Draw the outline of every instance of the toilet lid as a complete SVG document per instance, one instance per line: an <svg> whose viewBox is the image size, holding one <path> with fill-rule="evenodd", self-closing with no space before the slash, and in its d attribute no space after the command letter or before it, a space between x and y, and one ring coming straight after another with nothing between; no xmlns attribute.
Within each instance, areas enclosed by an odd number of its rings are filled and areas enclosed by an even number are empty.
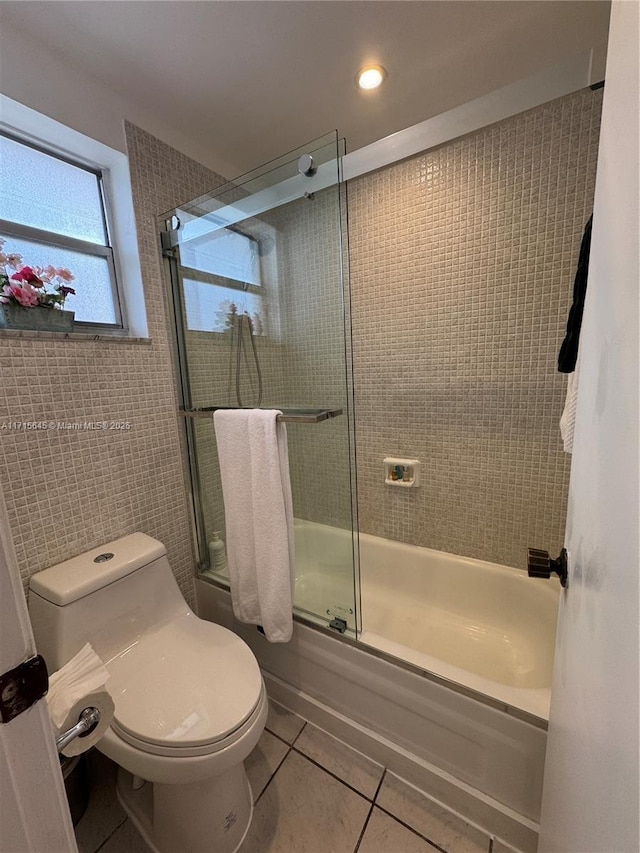
<svg viewBox="0 0 640 853"><path fill-rule="evenodd" d="M154 634L145 636L106 665L111 677L106 685L115 703L113 728L126 738L149 745L149 751L154 751L153 746L190 749L212 745L228 736L245 722L257 706L262 693L262 678L256 659L248 646L232 632L216 624L204 621L189 613L177 618Z"/></svg>

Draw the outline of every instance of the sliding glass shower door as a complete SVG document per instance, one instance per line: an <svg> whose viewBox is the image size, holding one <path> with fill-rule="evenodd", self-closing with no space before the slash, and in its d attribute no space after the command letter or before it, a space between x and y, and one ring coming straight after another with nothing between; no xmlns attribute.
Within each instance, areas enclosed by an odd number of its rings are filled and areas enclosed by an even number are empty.
<svg viewBox="0 0 640 853"><path fill-rule="evenodd" d="M189 456L193 504L194 532L198 546L200 577L222 585L229 583L225 555L225 515L213 421L215 408L278 408L287 426L295 522L296 580L295 607L299 615L349 633L357 631L357 526L355 522L355 478L351 384L346 208L340 176L343 143L334 132L164 216L161 235L173 307L180 374L181 410Z"/></svg>

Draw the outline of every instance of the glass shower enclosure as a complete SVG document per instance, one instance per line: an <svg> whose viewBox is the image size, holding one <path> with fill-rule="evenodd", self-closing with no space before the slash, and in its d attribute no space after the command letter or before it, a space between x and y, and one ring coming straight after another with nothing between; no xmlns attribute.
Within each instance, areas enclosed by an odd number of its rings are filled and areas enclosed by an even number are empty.
<svg viewBox="0 0 640 853"><path fill-rule="evenodd" d="M295 521L295 612L308 620L356 637L358 629L357 539L346 209L345 187L340 178L344 143L334 132L162 216L161 241L170 291L179 371L180 413L187 447L199 578L228 587L229 579L225 555L225 515L213 419L216 408L279 408L286 424Z"/></svg>

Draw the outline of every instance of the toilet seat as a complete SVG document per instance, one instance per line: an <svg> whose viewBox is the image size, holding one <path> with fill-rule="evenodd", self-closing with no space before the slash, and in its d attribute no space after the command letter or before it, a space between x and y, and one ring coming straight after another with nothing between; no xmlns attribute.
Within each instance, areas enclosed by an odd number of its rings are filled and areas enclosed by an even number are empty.
<svg viewBox="0 0 640 853"><path fill-rule="evenodd" d="M163 743L153 742L137 737L122 727L116 720L112 721L111 727L122 740L141 751L151 755L174 758L184 758L211 755L224 750L237 741L254 726L262 711L262 703L260 699L258 704L250 716L230 734L225 738L198 746L176 747L171 745L167 742ZM266 700L266 692L263 686L263 692Z"/></svg>
<svg viewBox="0 0 640 853"><path fill-rule="evenodd" d="M144 752L159 755L182 757L211 754L225 748L254 724L264 690L261 674L255 657L244 641L223 627L200 619L190 612L180 616L152 634L144 635L130 647L106 664L111 677L106 685L116 705L111 729L123 740Z"/></svg>

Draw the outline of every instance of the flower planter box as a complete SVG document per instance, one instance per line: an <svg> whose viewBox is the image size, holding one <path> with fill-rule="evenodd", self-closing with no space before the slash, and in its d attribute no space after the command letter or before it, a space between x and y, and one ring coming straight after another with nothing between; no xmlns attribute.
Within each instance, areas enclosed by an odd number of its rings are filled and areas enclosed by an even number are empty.
<svg viewBox="0 0 640 853"><path fill-rule="evenodd" d="M0 306L0 328L9 329L66 332L73 331L75 312L61 310L56 308L38 307L24 307L13 305L5 304Z"/></svg>

